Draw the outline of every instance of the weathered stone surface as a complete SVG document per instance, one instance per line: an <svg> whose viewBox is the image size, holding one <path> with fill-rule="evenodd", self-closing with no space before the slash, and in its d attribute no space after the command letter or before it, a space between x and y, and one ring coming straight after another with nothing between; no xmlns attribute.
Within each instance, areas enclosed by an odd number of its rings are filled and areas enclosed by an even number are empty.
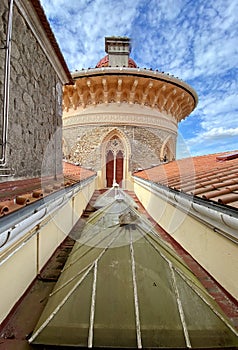
<svg viewBox="0 0 238 350"><path fill-rule="evenodd" d="M11 45L11 54L12 58L16 59L16 60L20 59L21 55L18 47L16 43L14 42L12 42Z"/></svg>
<svg viewBox="0 0 238 350"><path fill-rule="evenodd" d="M56 130L61 126L62 121L61 116L61 84L56 73L25 20L19 12L17 7L14 3L12 32L11 53L10 82L10 89L8 131L7 158L7 166L13 169L16 178L23 177L31 177L45 175L53 175L62 171L62 134ZM0 38L2 43L6 38L6 32L8 16L8 0L2 0L0 6L0 27L5 28ZM0 51L0 73L1 83L3 83L4 75L5 54ZM1 110L0 117L2 126L3 88L1 84L0 99L0 106Z"/></svg>
<svg viewBox="0 0 238 350"><path fill-rule="evenodd" d="M160 163L165 155L165 153L161 154L163 144L170 135L172 139L173 147L175 143L175 136L171 136L171 134L165 131L156 129L141 127L130 126L118 126L115 128L114 126L88 127L90 126L65 129L63 133L64 143L63 149L65 158L68 158L69 160L87 167L93 168L95 170L101 169L103 165L102 148L102 142L110 132L116 129L121 131L126 138L131 150L129 169L132 172L139 168L147 168ZM170 149L165 149L167 159L175 156L174 151L174 147Z"/></svg>
<svg viewBox="0 0 238 350"><path fill-rule="evenodd" d="M22 98L25 105L27 105L28 108L33 108L34 106L34 104L31 95L26 92L24 92Z"/></svg>

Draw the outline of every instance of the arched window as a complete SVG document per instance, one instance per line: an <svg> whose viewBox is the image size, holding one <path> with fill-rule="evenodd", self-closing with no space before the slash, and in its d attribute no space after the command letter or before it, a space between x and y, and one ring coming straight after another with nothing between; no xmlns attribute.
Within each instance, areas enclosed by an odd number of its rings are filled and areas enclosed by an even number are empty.
<svg viewBox="0 0 238 350"><path fill-rule="evenodd" d="M111 187L117 184L121 187L122 186L123 176L124 151L123 145L120 139L115 135L107 142L106 151L106 185L107 187Z"/></svg>

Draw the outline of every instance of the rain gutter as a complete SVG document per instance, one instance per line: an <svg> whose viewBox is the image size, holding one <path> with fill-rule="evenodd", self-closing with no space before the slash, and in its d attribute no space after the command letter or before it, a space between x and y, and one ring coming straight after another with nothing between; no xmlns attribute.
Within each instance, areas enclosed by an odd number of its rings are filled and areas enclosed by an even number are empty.
<svg viewBox="0 0 238 350"><path fill-rule="evenodd" d="M151 181L142 179L138 177L134 176L134 181L147 190L156 195L162 199L167 203L177 208L181 211L186 213L197 220L210 227L213 231L223 235L224 236L238 245L238 211L234 208L220 204L215 203L212 201L203 199L159 184L155 183Z"/></svg>
<svg viewBox="0 0 238 350"><path fill-rule="evenodd" d="M15 212L4 217L0 218L0 254L4 253L10 246L24 236L28 232L35 228L44 220L51 218L52 214L53 214L62 207L72 198L86 186L93 181L96 175L94 175L87 179L68 187L53 193ZM1 260L0 265L4 262ZM34 232L37 233L37 230Z"/></svg>

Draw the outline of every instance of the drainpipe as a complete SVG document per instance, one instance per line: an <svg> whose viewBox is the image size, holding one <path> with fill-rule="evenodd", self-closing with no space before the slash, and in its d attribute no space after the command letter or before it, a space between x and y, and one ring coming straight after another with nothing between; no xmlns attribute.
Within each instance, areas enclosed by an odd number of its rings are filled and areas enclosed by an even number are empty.
<svg viewBox="0 0 238 350"><path fill-rule="evenodd" d="M6 49L5 59L4 80L4 92L3 113L2 134L1 155L0 162L0 166L5 166L6 164L6 152L8 128L9 106L9 101L10 79L10 69L11 47L11 42L12 26L13 10L13 6L14 0L10 0L9 5L8 23L6 44L4 48L5 49Z"/></svg>

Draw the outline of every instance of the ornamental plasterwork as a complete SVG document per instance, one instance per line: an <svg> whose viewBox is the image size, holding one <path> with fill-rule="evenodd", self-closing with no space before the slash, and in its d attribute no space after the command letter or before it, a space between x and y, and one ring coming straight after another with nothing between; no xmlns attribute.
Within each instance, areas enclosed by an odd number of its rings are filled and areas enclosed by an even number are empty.
<svg viewBox="0 0 238 350"><path fill-rule="evenodd" d="M106 153L109 153L107 152L112 151L113 155L115 156L121 151L124 155L124 149L122 143L120 139L116 137L117 138L114 138L107 142Z"/></svg>
<svg viewBox="0 0 238 350"><path fill-rule="evenodd" d="M96 106L104 103L108 104L113 103L121 104L122 103L128 103L129 105L138 104L142 106L147 106L157 111L164 112L173 116L177 121L184 119L195 108L197 101L196 93L186 84L175 78L170 78L166 76L152 72L147 76L143 76L136 70L132 70L129 74L120 69L117 70L116 73L107 75L106 71L110 72L110 69L103 72L99 70L93 70L87 73L85 71L81 76L75 77L75 86L64 86L63 108L66 112L84 108L85 109L91 106Z"/></svg>
<svg viewBox="0 0 238 350"><path fill-rule="evenodd" d="M98 125L96 124L105 125L113 125L111 124L118 125L128 125L148 127L157 127L163 129L169 130L170 132L177 133L177 124L170 120L166 119L163 117L157 117L149 116L134 114L107 114L106 113L102 114L78 115L71 118L67 118L64 122L63 128L67 129L71 127L91 125Z"/></svg>

